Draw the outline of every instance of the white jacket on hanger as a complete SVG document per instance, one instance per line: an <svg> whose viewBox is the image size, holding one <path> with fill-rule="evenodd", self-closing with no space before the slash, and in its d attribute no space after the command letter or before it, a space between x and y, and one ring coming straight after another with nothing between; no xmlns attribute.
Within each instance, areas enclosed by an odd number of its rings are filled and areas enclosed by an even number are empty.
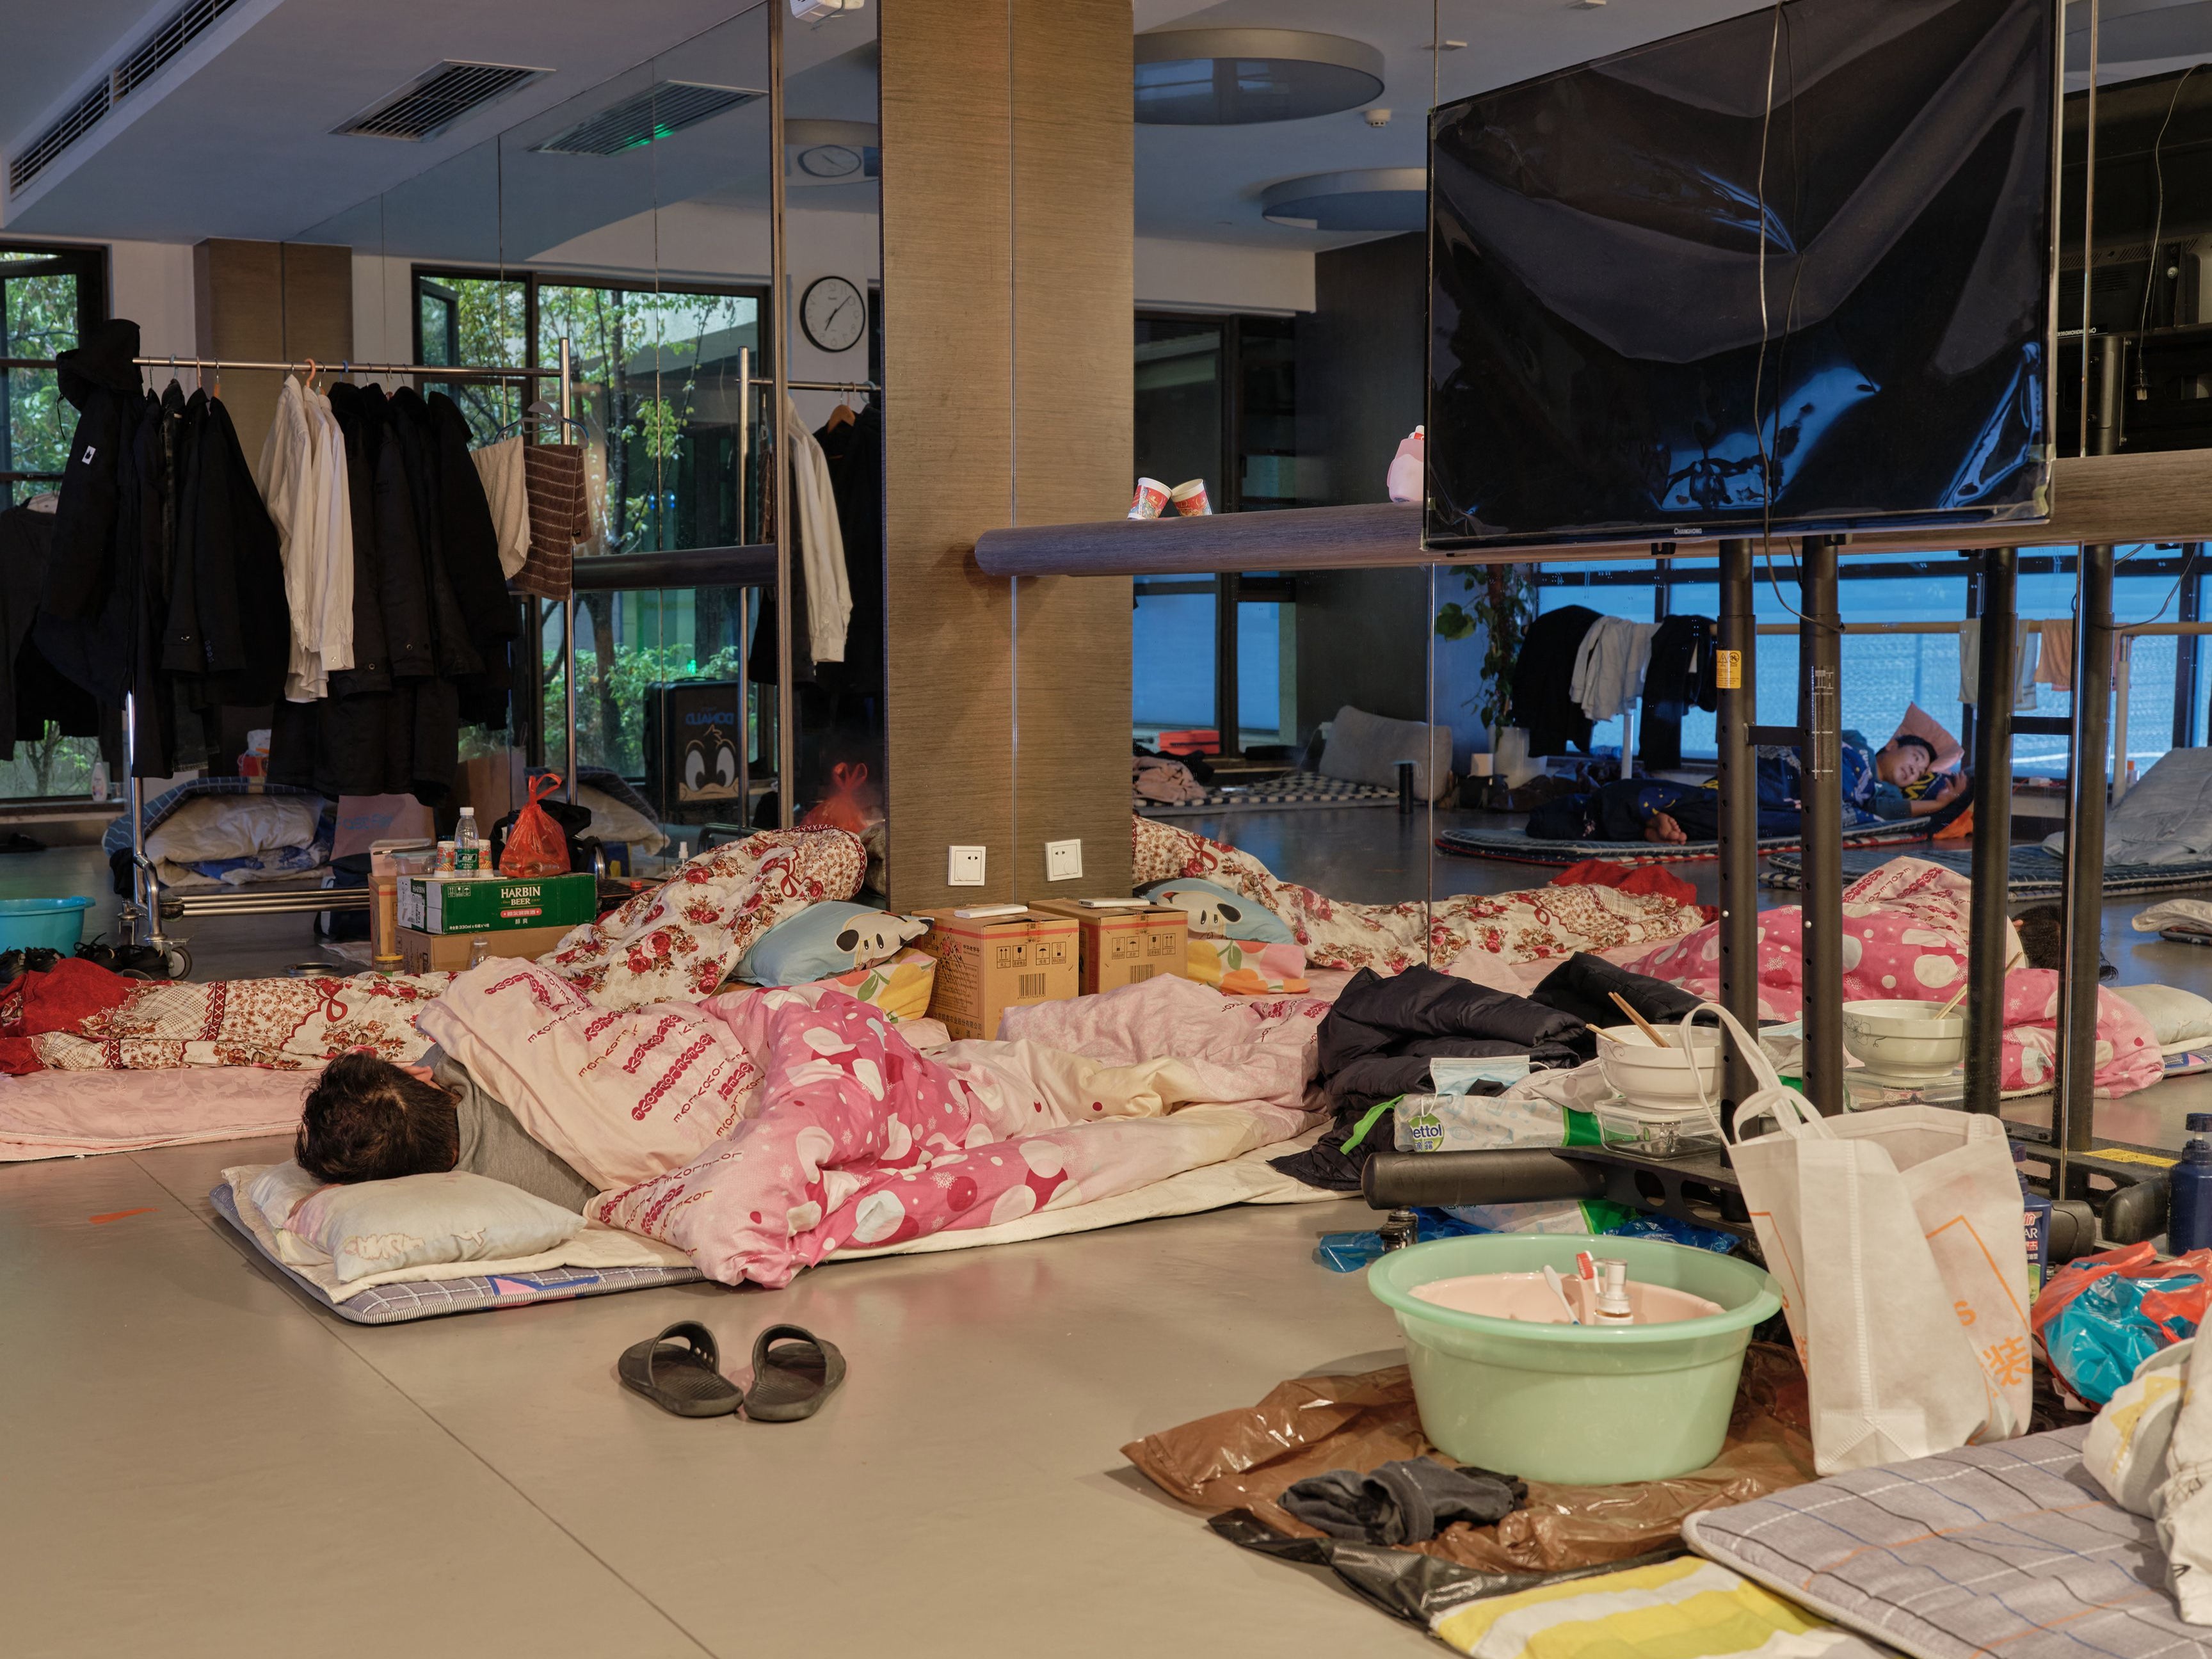
<svg viewBox="0 0 2212 1659"><path fill-rule="evenodd" d="M278 532L292 635L284 694L289 702L313 701L312 659L319 629L312 573L317 563L315 549L326 523L317 505L315 434L305 396L297 378L288 374L280 390L276 409L263 450L258 471L265 503Z"/></svg>
<svg viewBox="0 0 2212 1659"><path fill-rule="evenodd" d="M356 665L353 635L354 562L349 470L343 438L328 396L311 391L307 395L311 401L317 424L319 447L325 459L323 475L328 489L320 564L318 683L326 696L328 673L352 669Z"/></svg>
<svg viewBox="0 0 2212 1659"><path fill-rule="evenodd" d="M794 510L792 523L799 530L808 602L806 623L810 654L815 662L842 663L852 603L842 536L824 453L787 397L784 407L784 428L790 451L791 496Z"/></svg>

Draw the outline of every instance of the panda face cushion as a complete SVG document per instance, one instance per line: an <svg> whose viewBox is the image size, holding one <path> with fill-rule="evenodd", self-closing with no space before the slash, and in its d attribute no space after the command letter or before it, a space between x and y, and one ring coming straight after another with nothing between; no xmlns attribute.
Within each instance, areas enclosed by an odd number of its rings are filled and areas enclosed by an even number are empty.
<svg viewBox="0 0 2212 1659"><path fill-rule="evenodd" d="M769 929L738 963L738 978L763 986L806 984L888 959L928 929L927 923L848 902L819 902Z"/></svg>
<svg viewBox="0 0 2212 1659"><path fill-rule="evenodd" d="M1188 918L1189 931L1193 936L1225 939L1251 943L1295 943L1295 933L1279 916L1251 900L1218 885L1199 880L1171 879L1140 890L1140 895L1153 903L1183 910Z"/></svg>

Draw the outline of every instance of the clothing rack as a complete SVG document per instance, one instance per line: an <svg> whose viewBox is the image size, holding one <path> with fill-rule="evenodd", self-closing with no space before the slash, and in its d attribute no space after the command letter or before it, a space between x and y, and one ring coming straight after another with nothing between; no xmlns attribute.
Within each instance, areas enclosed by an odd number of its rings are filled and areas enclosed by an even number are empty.
<svg viewBox="0 0 2212 1659"><path fill-rule="evenodd" d="M190 974L191 956L183 942L166 935L165 921L198 917L303 914L369 909L372 896L370 889L292 889L275 891L241 888L205 893L164 894L156 866L145 853L144 789L136 773L135 690L125 694L124 723L129 815L131 830L132 895L118 909L118 923L127 943L144 943L163 952L168 967L179 978ZM573 352L568 337L559 340L557 362L552 366L389 363L305 358L279 362L162 356L134 357L137 367L295 373L309 368L341 375L408 375L453 380L558 380L558 413L564 423L574 420ZM573 592L563 604L567 799L574 801L576 766L575 606ZM531 606L533 641L542 631L535 602Z"/></svg>

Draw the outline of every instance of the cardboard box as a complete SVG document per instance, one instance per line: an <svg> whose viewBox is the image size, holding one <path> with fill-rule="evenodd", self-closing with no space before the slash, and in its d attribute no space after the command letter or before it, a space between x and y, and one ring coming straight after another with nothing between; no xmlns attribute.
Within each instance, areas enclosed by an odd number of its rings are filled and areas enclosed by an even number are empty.
<svg viewBox="0 0 2212 1659"><path fill-rule="evenodd" d="M1031 908L1037 913L1073 919L1079 927L1080 988L1085 995L1141 982L1160 974L1185 975L1188 958L1188 914L1177 908L1157 906L1086 908L1075 900L1041 901Z"/></svg>
<svg viewBox="0 0 2212 1659"><path fill-rule="evenodd" d="M939 961L928 1015L943 1022L955 1039L995 1038L1001 1013L1008 1007L1073 998L1079 994L1079 927L1073 920L1030 910L1000 916L960 918L950 908L917 913L932 923L931 932L916 944Z"/></svg>
<svg viewBox="0 0 2212 1659"><path fill-rule="evenodd" d="M398 899L399 927L427 933L449 935L558 927L565 928L597 920L597 878L590 871L550 877L513 880L497 877L401 876Z"/></svg>
<svg viewBox="0 0 2212 1659"><path fill-rule="evenodd" d="M404 963L401 971L409 975L441 971L459 971L467 969L476 941L483 939L489 956L510 958L533 958L554 950L570 930L568 926L545 926L470 934L432 934L404 927L397 930L398 948Z"/></svg>

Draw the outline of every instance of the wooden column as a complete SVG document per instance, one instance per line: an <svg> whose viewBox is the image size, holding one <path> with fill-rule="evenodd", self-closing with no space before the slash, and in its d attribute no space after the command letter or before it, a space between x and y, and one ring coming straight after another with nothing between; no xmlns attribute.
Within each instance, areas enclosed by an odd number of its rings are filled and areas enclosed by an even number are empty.
<svg viewBox="0 0 2212 1659"><path fill-rule="evenodd" d="M903 910L958 902L1127 892L1129 878L1130 586L1126 579L988 578L971 561L975 537L991 527L1109 516L1125 504L1133 444L1131 33L1126 0L1018 0L988 9L940 0L890 0L881 19L886 470L889 873L891 902ZM1042 843L1068 837L1083 841L1084 879L1047 885ZM988 884L955 890L945 884L948 846L986 847Z"/></svg>
<svg viewBox="0 0 2212 1659"><path fill-rule="evenodd" d="M352 355L352 251L340 246L210 239L193 248L197 349L201 356L268 362L314 358L334 367ZM225 372L222 389L249 463L256 463L273 414L283 374L276 372Z"/></svg>

